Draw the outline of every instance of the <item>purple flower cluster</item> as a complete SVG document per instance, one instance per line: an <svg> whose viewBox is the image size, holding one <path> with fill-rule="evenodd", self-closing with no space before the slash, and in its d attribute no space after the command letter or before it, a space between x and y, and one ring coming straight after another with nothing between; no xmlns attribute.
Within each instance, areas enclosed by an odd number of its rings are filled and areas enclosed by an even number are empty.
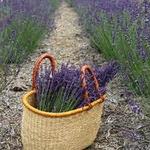
<svg viewBox="0 0 150 150"><path fill-rule="evenodd" d="M128 31L130 25L135 22L137 23L137 43L136 47L139 53L144 59L150 56L145 47L145 40L149 45L150 43L150 2L147 0L142 1L144 2L139 3L138 1L128 0L81 0L83 1L77 0L71 0L71 1L73 5L78 11L82 17L81 21L82 20L86 21L86 25L89 32L93 32L91 30L97 26L102 24L105 20L105 16L110 22L110 23L116 19L115 24L119 24L115 27L119 26L121 27L123 31ZM128 16L128 23L126 20ZM115 29L114 27L114 32L116 32ZM114 35L115 34L111 35L114 36Z"/></svg>
<svg viewBox="0 0 150 150"><path fill-rule="evenodd" d="M70 109L73 109L81 107L96 100L102 95L106 92L106 84L115 77L116 74L118 70L118 65L114 62L112 62L102 67L94 67L95 74L97 79L98 79L100 86L99 91L95 91L94 83L92 79L92 76L87 73L85 77L87 82L87 90L89 94L89 99L85 100L83 97L84 90L81 86L80 70L77 68L73 66L65 65L63 64L59 70L57 72L53 73L48 69L47 68L43 68L42 67L41 72L38 76L37 81L37 108L42 110L49 111L55 111L56 105L56 100L60 94L61 89L63 93L61 96L59 104L61 103L62 104L67 105L67 102L70 101L70 104L73 100L75 101L74 105ZM64 109L67 110L69 110L68 109ZM71 99L72 101L69 100ZM42 103L42 108L41 106Z"/></svg>
<svg viewBox="0 0 150 150"><path fill-rule="evenodd" d="M72 0L72 4L78 9L83 9L79 11L83 13L87 13L86 14L88 20L90 18L93 23L99 24L101 20L100 15L100 13L104 12L105 13L108 15L109 15L110 18L115 15L120 15L124 11L130 12L131 15L133 19L137 18L139 14L140 7L136 1L130 0L97 0L81 0L83 1L77 0Z"/></svg>
<svg viewBox="0 0 150 150"><path fill-rule="evenodd" d="M137 133L139 132L133 129L123 129L122 132L123 137L125 137L125 138L130 140L134 142L136 141L140 141L142 139L142 135L139 134L141 133Z"/></svg>
<svg viewBox="0 0 150 150"><path fill-rule="evenodd" d="M54 17L53 18L54 11L60 2L57 0L1 0L0 3L0 83L0 90L1 92L1 87L6 87L3 85L7 85L6 75L8 75L8 71L10 76L15 76L16 72L15 73L16 68L20 68L20 64L36 49L38 45L40 40L42 39L44 35L47 30L49 31L52 29L53 25L53 21ZM14 69L7 71L6 70L8 69L5 68L9 68L9 64L14 64Z"/></svg>
<svg viewBox="0 0 150 150"><path fill-rule="evenodd" d="M3 18L0 18L0 29L5 27L11 23L13 21L17 19L21 19L24 20L25 18L29 18L33 20L37 23L39 23L44 26L47 27L51 26L52 22L51 23L50 15L54 10L54 8L52 6L50 1L48 0L42 0L44 1L38 0L3 0L0 4L0 15L4 14L3 15Z"/></svg>
<svg viewBox="0 0 150 150"><path fill-rule="evenodd" d="M81 21L83 21L88 33L92 40L92 44L101 52L105 55L106 59L110 60L111 59L115 60L120 63L122 73L125 79L124 82L128 87L128 89L141 96L145 99L149 99L150 95L150 79L149 75L150 61L150 2L147 0L140 1L128 0L81 0L83 1L77 0L70 0L71 4L76 8L81 17ZM132 110L137 113L140 112L139 106L130 101L129 100L129 104Z"/></svg>
<svg viewBox="0 0 150 150"><path fill-rule="evenodd" d="M47 29L50 30L53 24L53 19L52 14L54 13L55 7L54 7L52 2L48 0L17 0L3 0L0 4L0 62L7 63L19 63L34 50L37 46L39 41L43 36L43 34Z"/></svg>

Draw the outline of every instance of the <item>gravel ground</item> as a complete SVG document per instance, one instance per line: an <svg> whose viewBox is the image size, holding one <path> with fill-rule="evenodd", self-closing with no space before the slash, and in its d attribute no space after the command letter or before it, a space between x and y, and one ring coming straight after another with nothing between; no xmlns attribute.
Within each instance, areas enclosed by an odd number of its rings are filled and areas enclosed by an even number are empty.
<svg viewBox="0 0 150 150"><path fill-rule="evenodd" d="M82 28L79 24L79 18L72 8L68 6L64 1L56 12L55 25L56 26L53 32L41 43L39 48L24 64L20 72L16 78L0 96L0 149L5 150L22 150L22 146L21 142L20 133L21 120L22 110L21 98L23 94L31 88L31 78L32 68L34 64L35 60L42 52L47 51L55 56L59 65L64 62L69 62L78 66L85 63L92 64L97 64L101 65L105 63L105 59L94 49L90 47L90 43L89 40L83 32ZM113 82L109 84L108 91L108 99L105 104L104 112L103 116L102 125L95 141L87 150L97 150L95 149L104 150L150 150L150 121L143 115L137 115L133 113L128 105L125 101L122 94L123 88L120 83L117 77Z"/></svg>

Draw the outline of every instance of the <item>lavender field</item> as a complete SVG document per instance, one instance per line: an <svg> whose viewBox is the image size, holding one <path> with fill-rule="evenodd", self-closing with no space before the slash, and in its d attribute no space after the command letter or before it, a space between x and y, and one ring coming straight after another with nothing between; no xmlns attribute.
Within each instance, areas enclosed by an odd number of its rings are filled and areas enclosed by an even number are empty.
<svg viewBox="0 0 150 150"><path fill-rule="evenodd" d="M146 0L140 3L136 1L130 0L124 1L126 0L121 0L115 1L111 0L100 0L90 1L86 0L80 1L76 0L70 2L75 8L80 15L82 23L84 24L88 34L91 39L92 45L98 49L104 55L107 60L116 60L121 66L121 72L123 75L123 81L130 91L132 91L135 95L143 97L141 103L145 104L145 109L149 110L149 106L150 88L149 90L150 80L149 76L150 70L149 71L150 65L150 20L150 2Z"/></svg>
<svg viewBox="0 0 150 150"><path fill-rule="evenodd" d="M38 47L40 41L44 38L44 34L51 29L52 29L53 25L53 16L54 12L57 7L59 1L53 1L46 0L42 1L32 0L34 1L14 0L2 0L0 3L0 78L1 76L0 83L1 83L0 88L1 89L7 85L9 81L8 82L6 78L7 74L8 74L13 76L17 74L19 68L21 63ZM10 64L13 64L13 69L9 69L12 68Z"/></svg>
<svg viewBox="0 0 150 150"><path fill-rule="evenodd" d="M107 97L104 107L101 126L97 134L97 137L91 146L85 149L88 150L150 150L150 0L31 0L0 0L0 149L5 150L23 150L21 135L22 113L23 113L22 100L22 96L32 88L32 70L37 57L46 52L51 54L57 59L58 70L54 74L43 65L41 68L41 73L36 80L37 84L37 104L36 108L46 112L63 112L83 107L94 101L100 96L106 93ZM94 93L95 90L92 76L86 76L88 86L84 89L81 84L82 80L80 77L81 74L80 69L83 64L88 64L92 67L100 85L98 93ZM83 100L83 93L88 89L89 98L86 104Z"/></svg>

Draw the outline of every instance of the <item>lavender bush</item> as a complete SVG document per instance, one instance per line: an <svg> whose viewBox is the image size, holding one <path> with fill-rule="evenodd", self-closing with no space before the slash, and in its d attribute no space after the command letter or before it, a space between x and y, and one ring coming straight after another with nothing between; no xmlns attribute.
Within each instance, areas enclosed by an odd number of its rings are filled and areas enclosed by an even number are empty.
<svg viewBox="0 0 150 150"><path fill-rule="evenodd" d="M95 89L94 84L92 79L92 76L88 74L86 75L87 85L87 89L89 93L89 99L83 99L83 93L84 91L81 86L80 71L79 69L73 66L66 65L62 65L60 69L56 72L52 74L52 73L49 69L45 68L41 68L41 73L38 75L36 83L37 83L37 92L36 96L37 102L37 108L44 111L51 112L63 112L71 110L82 107L85 105L87 105L97 99L106 92L106 86L108 82L114 78L118 70L118 65L114 62L112 62L108 64L100 68L101 67L95 67L95 73L100 85L99 91L98 92L93 89Z"/></svg>
<svg viewBox="0 0 150 150"><path fill-rule="evenodd" d="M18 62L20 61L37 47L39 41L43 36L43 34L46 30L51 28L53 23L52 15L51 15L54 11L55 8L52 6L56 3L54 1L44 0L45 1L37 0L32 0L34 1L26 0L27 1L21 0L3 0L0 4L0 8L1 20L0 24L1 36L1 43L0 52L3 53L6 51L10 57L6 58L9 59L6 61ZM15 58L18 57L18 59Z"/></svg>
<svg viewBox="0 0 150 150"><path fill-rule="evenodd" d="M81 19L85 25L91 39L91 44L99 50L99 51L103 53L108 60L112 59L116 60L121 64L121 68L124 78L123 80L130 90L134 91L135 94L143 97L143 104L146 103L145 108L148 107L148 111L150 107L150 101L148 100L150 97L150 75L149 77L150 69L150 2L147 0L141 2L130 0L91 0L93 1L87 0L68 0L75 8L81 16Z"/></svg>
<svg viewBox="0 0 150 150"><path fill-rule="evenodd" d="M4 0L0 1L0 83L5 83L6 73L4 68L8 68L13 67L9 65L13 63L17 68L19 64L23 62L23 60L27 58L37 47L39 42L44 36L44 35L47 31L52 29L53 25L53 16L54 12L58 5L60 1L60 0L27 0ZM13 72L9 72L9 74L14 74L14 70ZM4 84L1 84L0 87L4 87Z"/></svg>

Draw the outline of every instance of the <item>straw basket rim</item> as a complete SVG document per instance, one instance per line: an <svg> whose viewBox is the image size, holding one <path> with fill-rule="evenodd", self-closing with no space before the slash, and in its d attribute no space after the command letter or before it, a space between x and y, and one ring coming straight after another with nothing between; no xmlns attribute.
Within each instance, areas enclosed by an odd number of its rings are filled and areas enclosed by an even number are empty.
<svg viewBox="0 0 150 150"><path fill-rule="evenodd" d="M51 117L55 118L53 117L59 118L60 116L60 118L69 116L84 112L85 111L87 111L91 109L98 104L99 104L103 103L106 98L106 95L103 95L103 99L99 99L95 101L90 104L92 107L89 108L89 106L85 106L81 108L79 108L65 112L55 113L51 112L47 112L39 110L36 108L30 105L28 101L30 96L36 93L36 91L34 90L32 90L30 91L24 95L22 100L24 107L28 109L34 113L45 117Z"/></svg>

